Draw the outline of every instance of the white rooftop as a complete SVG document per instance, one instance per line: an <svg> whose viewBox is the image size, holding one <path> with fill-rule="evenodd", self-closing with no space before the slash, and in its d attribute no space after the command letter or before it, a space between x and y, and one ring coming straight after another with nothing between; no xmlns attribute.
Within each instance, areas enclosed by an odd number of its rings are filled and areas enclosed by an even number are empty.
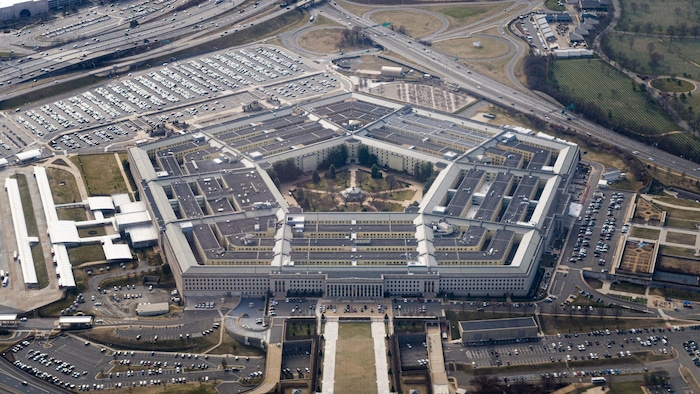
<svg viewBox="0 0 700 394"><path fill-rule="evenodd" d="M121 194L113 194L111 197L113 201L115 207L120 207L131 202L131 200L128 194L124 193L119 193Z"/></svg>
<svg viewBox="0 0 700 394"><path fill-rule="evenodd" d="M88 204L91 211L100 210L114 210L114 206L113 202L112 197L106 196L98 196L94 197L88 197Z"/></svg>
<svg viewBox="0 0 700 394"><path fill-rule="evenodd" d="M105 256L106 260L110 261L117 260L131 260L133 257L130 249L127 244L113 244L107 241L102 246Z"/></svg>
<svg viewBox="0 0 700 394"><path fill-rule="evenodd" d="M134 202L130 202L126 204L120 205L119 208L121 213L130 213L135 212L146 211L147 209L146 205L144 201L138 201Z"/></svg>
<svg viewBox="0 0 700 394"><path fill-rule="evenodd" d="M52 243L80 243L80 238L75 222L71 221L59 220L57 221L52 221L48 223L48 232L51 238Z"/></svg>
<svg viewBox="0 0 700 394"><path fill-rule="evenodd" d="M114 218L117 229L120 230L126 227L143 224L151 224L151 219L150 214L146 211L136 211L138 212L124 213L116 214Z"/></svg>

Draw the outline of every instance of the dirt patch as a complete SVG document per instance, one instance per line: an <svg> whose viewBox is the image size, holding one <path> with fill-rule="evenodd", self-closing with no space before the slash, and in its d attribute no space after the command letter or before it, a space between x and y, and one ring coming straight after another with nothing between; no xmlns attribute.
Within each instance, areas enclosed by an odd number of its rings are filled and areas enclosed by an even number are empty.
<svg viewBox="0 0 700 394"><path fill-rule="evenodd" d="M648 243L633 241L628 241L625 245L622 258L619 269L625 271L635 273L646 274L650 273L652 262L652 256L655 243Z"/></svg>
<svg viewBox="0 0 700 394"><path fill-rule="evenodd" d="M344 29L345 28L328 28L326 29L320 29L311 31L299 37L298 44L304 49L318 53L334 53L343 50L349 50L354 48L341 48L339 45Z"/></svg>
<svg viewBox="0 0 700 394"><path fill-rule="evenodd" d="M636 207L633 218L640 220L648 224L660 224L662 216L662 210L652 203L644 198L638 197L636 203Z"/></svg>
<svg viewBox="0 0 700 394"><path fill-rule="evenodd" d="M657 269L668 272L691 275L700 275L700 265L696 259L688 259L679 257L662 255L657 264Z"/></svg>

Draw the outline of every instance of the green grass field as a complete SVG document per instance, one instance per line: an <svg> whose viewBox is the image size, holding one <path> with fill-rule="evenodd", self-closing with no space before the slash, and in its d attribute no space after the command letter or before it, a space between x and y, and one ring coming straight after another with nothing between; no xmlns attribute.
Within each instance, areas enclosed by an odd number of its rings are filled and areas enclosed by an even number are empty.
<svg viewBox="0 0 700 394"><path fill-rule="evenodd" d="M97 244L85 244L80 246L72 247L67 249L70 261L73 266L77 266L86 262L101 261L105 260L104 252L101 245Z"/></svg>
<svg viewBox="0 0 700 394"><path fill-rule="evenodd" d="M110 195L116 193L128 193L125 181L120 170L121 163L117 161L114 154L110 154L92 155L83 155L71 157L71 161L79 168L83 176L89 195L93 196L106 195Z"/></svg>
<svg viewBox="0 0 700 394"><path fill-rule="evenodd" d="M340 323L339 328L336 355L335 392L340 393L377 393L376 374L373 343L371 333L370 323Z"/></svg>
<svg viewBox="0 0 700 394"><path fill-rule="evenodd" d="M647 239L658 239L660 234L660 230L646 228L638 227L633 227L630 231L630 236L635 237Z"/></svg>
<svg viewBox="0 0 700 394"><path fill-rule="evenodd" d="M70 172L63 170L51 168L47 168L47 175L55 204L60 204L77 202L82 201L75 178Z"/></svg>
<svg viewBox="0 0 700 394"><path fill-rule="evenodd" d="M683 23L685 23L687 36L693 37L690 27L697 24L698 19L700 16L700 8L695 4L686 0L660 0L648 1L626 0L620 0L621 10L621 15L617 29L650 34L667 34L668 27L672 26L678 30Z"/></svg>
<svg viewBox="0 0 700 394"><path fill-rule="evenodd" d="M649 102L641 92L633 91L633 84L630 79L601 60L593 59L556 60L553 65L553 74L559 86L559 90L579 101L597 104L600 109L615 121L625 125L628 129L633 131L641 127L651 127L660 133L679 129L655 104Z"/></svg>
<svg viewBox="0 0 700 394"><path fill-rule="evenodd" d="M664 56L659 61L659 66L656 70L656 74L667 75L676 75L680 76L687 75L697 80L700 76L700 67L697 62L700 57L700 39L688 38L681 40L676 39L671 41L667 38L660 38L656 36L636 35L614 32L608 35L607 44L613 50L616 61L622 56L630 60L622 63L629 69L640 74L653 74L654 70L649 66L650 56L650 44L654 45L652 50Z"/></svg>
<svg viewBox="0 0 700 394"><path fill-rule="evenodd" d="M87 214L84 208L79 208L57 208L57 213L59 220L64 220L83 221L87 220Z"/></svg>
<svg viewBox="0 0 700 394"><path fill-rule="evenodd" d="M651 85L655 88L668 92L674 92L679 93L692 91L695 87L695 85L687 81L680 79L673 79L669 77L667 78L658 78L651 81Z"/></svg>

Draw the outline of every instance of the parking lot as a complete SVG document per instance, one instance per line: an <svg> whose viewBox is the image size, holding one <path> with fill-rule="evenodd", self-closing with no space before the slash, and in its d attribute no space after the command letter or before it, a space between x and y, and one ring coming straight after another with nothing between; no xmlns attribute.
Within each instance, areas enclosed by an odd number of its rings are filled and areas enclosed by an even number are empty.
<svg viewBox="0 0 700 394"><path fill-rule="evenodd" d="M62 335L46 342L23 342L20 349L14 354L16 367L27 373L62 387L78 391L97 390L106 390L123 387L150 386L202 381L216 378L220 379L235 380L246 374L246 361L235 363L236 372L231 373L220 370L221 356L216 356L139 351L113 351L89 341L85 342L72 336Z"/></svg>
<svg viewBox="0 0 700 394"><path fill-rule="evenodd" d="M316 72L299 57L279 48L270 46L254 46L228 51L181 62L166 63L143 72L115 75L111 82L78 94L61 98L32 108L17 109L0 132L0 157L8 157L23 149L36 139L49 139L53 149L69 151L78 149L98 151L108 146L144 137L143 133L166 121L206 122L219 120L227 115L218 112L240 112L240 106L267 99L277 103L326 93L341 86L335 77ZM255 85L260 86L250 94L244 91Z"/></svg>
<svg viewBox="0 0 700 394"><path fill-rule="evenodd" d="M311 340L296 340L285 343L283 352L281 378L286 379L297 378L302 379L310 377L311 357Z"/></svg>
<svg viewBox="0 0 700 394"><path fill-rule="evenodd" d="M427 367L428 363L428 354L425 334L415 333L417 334L399 334L397 338L399 346L401 365L402 369L411 368Z"/></svg>
<svg viewBox="0 0 700 394"><path fill-rule="evenodd" d="M636 352L649 351L657 355L673 356L672 349L679 347L694 330L678 327L645 327L637 329L623 330L610 329L584 333L564 333L543 337L539 341L486 346L465 347L460 344L446 344L448 359L471 363L477 368L491 366L544 364L556 362L565 363L580 361L591 361L588 366L595 367L595 360L606 359L616 359L622 364L628 363L627 358L633 357Z"/></svg>

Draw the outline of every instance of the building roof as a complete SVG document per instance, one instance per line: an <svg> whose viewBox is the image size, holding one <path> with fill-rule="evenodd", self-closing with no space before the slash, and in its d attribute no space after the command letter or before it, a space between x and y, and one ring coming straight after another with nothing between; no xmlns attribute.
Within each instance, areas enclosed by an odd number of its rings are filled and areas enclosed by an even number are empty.
<svg viewBox="0 0 700 394"><path fill-rule="evenodd" d="M34 150L30 150L22 152L18 152L16 155L19 160L21 161L25 161L41 157L42 153L40 149L36 149Z"/></svg>
<svg viewBox="0 0 700 394"><path fill-rule="evenodd" d="M138 225L130 227L126 231L126 233L129 237L132 243L132 244L136 244L145 242L156 241L158 238L158 232L155 226L151 224L147 224L145 225Z"/></svg>
<svg viewBox="0 0 700 394"><path fill-rule="evenodd" d="M129 245L125 244L113 244L110 242L105 242L102 246L105 256L106 260L110 261L119 260L129 260L133 259Z"/></svg>
<svg viewBox="0 0 700 394"><path fill-rule="evenodd" d="M130 213L134 212L147 211L147 206L145 202L146 201L140 200L142 201L129 202L125 204L120 205L119 207L120 213Z"/></svg>
<svg viewBox="0 0 700 394"><path fill-rule="evenodd" d="M101 210L110 210L108 211L114 210L114 204L111 196L97 196L93 197L88 197L88 204L91 211Z"/></svg>
<svg viewBox="0 0 700 394"><path fill-rule="evenodd" d="M48 231L51 238L51 243L80 243L80 238L75 222L72 221L60 220L48 222Z"/></svg>
<svg viewBox="0 0 700 394"><path fill-rule="evenodd" d="M151 219L150 214L146 211L134 211L136 212L122 213L116 214L114 218L116 227L120 231L125 228L132 226L151 223Z"/></svg>
<svg viewBox="0 0 700 394"><path fill-rule="evenodd" d="M5 188L7 192L11 210L15 236L18 250L20 265L22 268L22 273L25 284L37 285L38 281L34 265L33 256L31 250L22 203L17 180L13 178L5 178Z"/></svg>
<svg viewBox="0 0 700 394"><path fill-rule="evenodd" d="M528 317L508 318L500 319L465 321L460 321L459 323L462 331L483 331L507 329L518 328L536 328L538 327L533 317Z"/></svg>
<svg viewBox="0 0 700 394"><path fill-rule="evenodd" d="M89 324L93 322L94 316L60 316L59 319L59 324Z"/></svg>
<svg viewBox="0 0 700 394"><path fill-rule="evenodd" d="M18 314L0 314L0 321L10 321L17 320Z"/></svg>
<svg viewBox="0 0 700 394"><path fill-rule="evenodd" d="M111 197L113 201L115 207L120 207L126 204L131 203L131 199L127 193L122 193L118 194L113 194Z"/></svg>
<svg viewBox="0 0 700 394"><path fill-rule="evenodd" d="M169 304L166 302L159 303L138 303L136 310L138 314L147 313L167 313L169 310Z"/></svg>

